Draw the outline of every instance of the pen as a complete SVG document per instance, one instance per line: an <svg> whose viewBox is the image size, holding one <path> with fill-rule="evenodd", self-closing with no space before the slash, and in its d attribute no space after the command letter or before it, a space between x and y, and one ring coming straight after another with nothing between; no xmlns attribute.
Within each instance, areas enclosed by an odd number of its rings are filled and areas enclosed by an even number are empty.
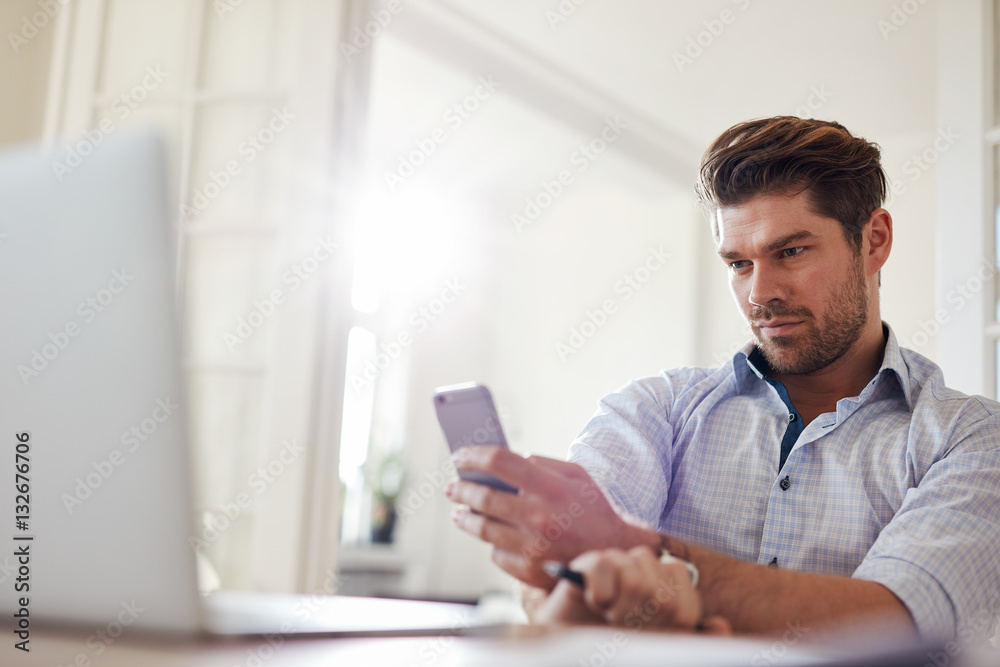
<svg viewBox="0 0 1000 667"><path fill-rule="evenodd" d="M546 561L541 565L546 573L555 578L565 579L581 588L585 587L584 579L582 574L569 568L565 564L554 561Z"/></svg>

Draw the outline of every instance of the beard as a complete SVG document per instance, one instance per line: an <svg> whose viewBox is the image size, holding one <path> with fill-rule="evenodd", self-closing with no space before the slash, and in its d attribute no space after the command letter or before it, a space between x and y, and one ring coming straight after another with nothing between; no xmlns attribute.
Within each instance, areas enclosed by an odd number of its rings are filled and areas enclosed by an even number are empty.
<svg viewBox="0 0 1000 667"><path fill-rule="evenodd" d="M847 279L836 291L826 311L828 315L818 322L810 310L804 307L796 308L779 303L772 306L757 307L749 314L748 319L754 340L772 369L781 374L810 374L825 368L840 358L860 337L868 317L869 299L860 252L854 259ZM773 319L780 317L801 318L805 324L813 323L811 330L803 334L765 338L753 322Z"/></svg>

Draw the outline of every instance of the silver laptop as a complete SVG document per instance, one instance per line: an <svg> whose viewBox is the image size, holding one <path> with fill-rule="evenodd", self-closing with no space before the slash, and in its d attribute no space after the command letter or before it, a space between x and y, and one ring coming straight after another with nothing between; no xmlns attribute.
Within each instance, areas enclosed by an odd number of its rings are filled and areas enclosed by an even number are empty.
<svg viewBox="0 0 1000 667"><path fill-rule="evenodd" d="M162 147L154 133L111 136L68 171L38 149L24 148L0 155L0 440L0 515L5 528L0 531L0 611L16 626L70 624L98 630L117 620L132 629L194 635L206 632L234 634L406 635L464 631L479 624L470 606L395 600L337 597L323 599L229 593L202 599L197 590L195 556L188 542L194 524L177 322L174 311L174 276Z"/></svg>

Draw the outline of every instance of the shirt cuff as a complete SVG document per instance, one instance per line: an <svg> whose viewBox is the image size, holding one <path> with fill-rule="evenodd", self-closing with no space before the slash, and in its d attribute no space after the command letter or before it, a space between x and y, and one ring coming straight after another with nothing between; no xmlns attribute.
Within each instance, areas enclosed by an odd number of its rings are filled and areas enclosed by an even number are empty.
<svg viewBox="0 0 1000 667"><path fill-rule="evenodd" d="M938 581L924 569L907 561L890 557L877 557L870 559L865 559L853 574L853 578L871 581L883 585L899 598L910 613L921 637L928 640L950 639L954 637L956 620L953 606L947 593Z"/></svg>

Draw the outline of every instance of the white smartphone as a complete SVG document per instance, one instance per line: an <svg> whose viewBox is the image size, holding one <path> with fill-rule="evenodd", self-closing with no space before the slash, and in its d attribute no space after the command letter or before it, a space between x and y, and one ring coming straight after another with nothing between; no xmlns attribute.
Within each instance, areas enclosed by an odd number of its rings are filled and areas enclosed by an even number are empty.
<svg viewBox="0 0 1000 667"><path fill-rule="evenodd" d="M487 387L474 383L467 383L437 388L433 399L438 419L452 453L463 446L474 445L490 445L508 447L493 400ZM487 473L461 471L459 475L461 479L486 485L506 492L517 493L518 489Z"/></svg>

